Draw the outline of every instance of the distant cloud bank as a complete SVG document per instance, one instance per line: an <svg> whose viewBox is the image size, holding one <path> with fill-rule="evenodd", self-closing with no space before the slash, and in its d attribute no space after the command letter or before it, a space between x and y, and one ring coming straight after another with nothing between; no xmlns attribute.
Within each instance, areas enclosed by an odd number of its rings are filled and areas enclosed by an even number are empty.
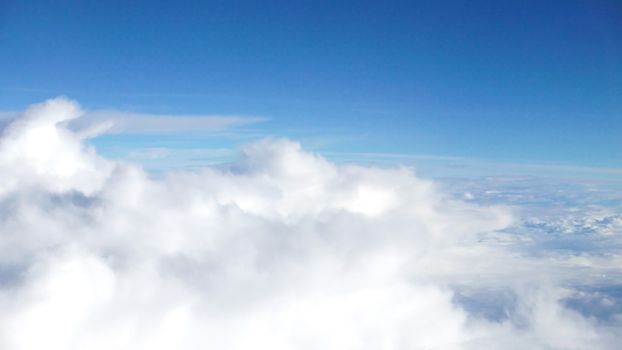
<svg viewBox="0 0 622 350"><path fill-rule="evenodd" d="M103 159L83 139L116 127L126 131L149 132L173 128L178 132L225 127L259 121L252 118L181 118L119 114L117 125L69 127L79 125L80 109L74 101L58 98L31 107L5 127L0 144L0 348L8 350L55 349L217 349L615 349L622 341L622 331L616 325L622 318L622 312L609 314L610 323L591 317L568 305L581 294L570 282L580 280L589 285L597 275L615 274L622 262L619 254L592 256L572 253L528 254L514 248L521 237L507 230L516 222L515 208L459 199L441 190L436 183L416 177L410 168L382 169L350 165L335 165L287 140L269 139L245 146L233 165L152 176L139 166ZM614 216L607 235L616 235L620 218Z"/></svg>

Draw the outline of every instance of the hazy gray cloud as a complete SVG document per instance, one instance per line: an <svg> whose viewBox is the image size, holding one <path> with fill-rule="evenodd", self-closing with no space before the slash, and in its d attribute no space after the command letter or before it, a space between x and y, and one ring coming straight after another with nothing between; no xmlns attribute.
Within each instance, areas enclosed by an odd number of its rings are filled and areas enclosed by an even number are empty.
<svg viewBox="0 0 622 350"><path fill-rule="evenodd" d="M216 132L238 127L263 122L269 118L255 116L233 115L194 115L150 114L110 110L87 110L80 112L80 118L65 121L68 129L80 138L89 138L104 134L111 134L128 133L133 134L156 133L195 133ZM21 116L21 112L9 111L0 112L0 131Z"/></svg>
<svg viewBox="0 0 622 350"><path fill-rule="evenodd" d="M135 113L116 111L87 111L81 119L70 124L70 128L79 134L89 137L103 133L187 133L220 131L231 128L265 121L267 118L261 117L224 115L226 116L212 115L163 115Z"/></svg>
<svg viewBox="0 0 622 350"><path fill-rule="evenodd" d="M509 231L516 222L516 213L508 207L460 200L441 190L435 182L415 177L411 168L382 169L331 163L288 140L264 140L243 148L237 161L228 166L150 175L137 166L103 159L82 142L84 136L66 125L80 116L77 103L57 98L32 107L5 130L0 145L0 170L3 175L0 196L0 347L4 349L323 349L613 349L620 341L620 331L582 313L572 306L572 300L585 300L566 282L617 269L622 260L618 254L603 256L552 255L540 257L514 250L520 238ZM162 125L151 128L134 126L138 130L158 130Z"/></svg>

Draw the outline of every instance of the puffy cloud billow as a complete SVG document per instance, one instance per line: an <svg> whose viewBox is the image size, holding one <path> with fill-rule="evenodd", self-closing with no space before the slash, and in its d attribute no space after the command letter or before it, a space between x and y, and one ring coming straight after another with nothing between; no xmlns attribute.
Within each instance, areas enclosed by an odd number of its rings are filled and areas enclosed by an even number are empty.
<svg viewBox="0 0 622 350"><path fill-rule="evenodd" d="M607 272L613 274L621 259L615 254L595 258L571 256L531 256L514 248L508 229L515 217L510 208L465 202L442 192L434 182L417 178L411 168L384 169L334 164L302 150L298 144L287 140L264 140L243 148L237 161L226 166L151 175L136 165L103 159L68 125L81 114L77 103L57 98L30 108L3 130L0 148L0 348L9 350L102 349L323 349L614 349L622 339L615 320L608 323L574 309L567 301L578 294L571 283Z"/></svg>

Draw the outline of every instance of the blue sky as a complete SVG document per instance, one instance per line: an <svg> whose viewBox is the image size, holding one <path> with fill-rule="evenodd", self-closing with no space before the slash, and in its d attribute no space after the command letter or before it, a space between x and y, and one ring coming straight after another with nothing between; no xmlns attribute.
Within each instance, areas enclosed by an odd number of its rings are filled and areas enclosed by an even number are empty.
<svg viewBox="0 0 622 350"><path fill-rule="evenodd" d="M226 148L241 142L268 135L294 138L325 154L377 153L449 156L498 162L541 163L571 166L622 168L622 4L618 1L534 1L318 2L210 2L113 1L99 2L60 1L5 1L0 2L0 110L19 110L32 103L63 94L80 102L85 109L112 109L140 113L178 115L239 115L264 117L268 120L236 129L235 135L117 135L101 137L93 143L112 155L114 148L168 147L177 148Z"/></svg>

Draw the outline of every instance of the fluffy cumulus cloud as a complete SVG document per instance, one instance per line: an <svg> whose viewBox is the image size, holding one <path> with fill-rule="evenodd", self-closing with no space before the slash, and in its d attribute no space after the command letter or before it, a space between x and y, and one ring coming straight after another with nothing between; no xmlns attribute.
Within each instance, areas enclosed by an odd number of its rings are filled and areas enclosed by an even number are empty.
<svg viewBox="0 0 622 350"><path fill-rule="evenodd" d="M573 256L538 257L513 249L510 227L515 217L509 208L458 200L440 190L434 182L419 179L410 168L382 169L334 164L301 149L297 143L285 140L264 140L243 148L237 161L224 167L151 175L135 165L103 159L68 125L81 114L76 102L56 98L31 107L3 131L0 148L0 348L9 350L54 349L323 349L613 349L621 340L615 312L608 323L574 309L569 301L582 292L568 284L580 277L598 274L620 260L614 253L599 259Z"/></svg>

